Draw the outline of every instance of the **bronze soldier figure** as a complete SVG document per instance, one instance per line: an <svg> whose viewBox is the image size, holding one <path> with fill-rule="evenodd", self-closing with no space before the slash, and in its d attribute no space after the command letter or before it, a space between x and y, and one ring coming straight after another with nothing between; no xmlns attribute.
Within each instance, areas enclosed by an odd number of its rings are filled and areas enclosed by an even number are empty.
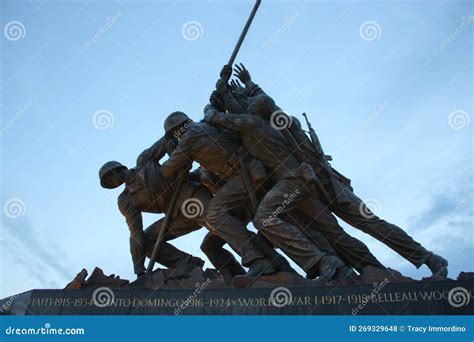
<svg viewBox="0 0 474 342"><path fill-rule="evenodd" d="M228 230L245 229L245 223L237 217L248 207L248 193L242 180L240 159L245 158L245 167L249 169L253 180L257 184L266 177L256 161L247 157L247 153L243 151L239 135L234 132L223 132L218 129L203 122L191 124L180 138L178 145L170 157L163 165L163 172L168 176L172 176L184 168L188 167L195 161L205 168L226 181L216 194L210 203L206 220L211 228ZM242 256L244 265L253 263L257 265L249 270L249 276L274 272L275 270L271 263L260 255L254 255L246 252L246 248L255 244L255 240L242 241ZM176 114L171 114L166 120L172 120Z"/></svg>
<svg viewBox="0 0 474 342"><path fill-rule="evenodd" d="M157 221L143 231L142 212L159 213L165 213L176 182L163 176L158 162L150 160L145 165L130 169L118 162L112 161L105 163L99 171L101 185L105 188L115 188L125 183L125 188L118 198L119 211L124 215L131 234L130 239L130 247L135 273L139 276L145 273L144 261L146 256L150 257L154 245L163 223L163 218ZM199 258L194 257L174 247L168 241L199 229L205 225L204 219L207 206L212 196L205 187L197 185L188 180L183 186L178 198L178 212L174 213L173 219L157 258L158 263L170 268L176 268L183 263L188 263L202 267L205 262ZM231 254L223 249L218 249L207 255L209 259L217 269L222 271L226 268L233 276L245 273L243 269ZM202 205L202 212L195 216L183 213L183 205L184 201L191 198ZM216 245L218 237L208 237L207 243Z"/></svg>
<svg viewBox="0 0 474 342"><path fill-rule="evenodd" d="M289 127L293 136L297 142L305 157L305 161L311 164L316 172L318 178L322 180L332 198L331 202L326 202L332 212L349 224L370 235L388 246L413 264L418 268L425 264L435 276L447 277L447 260L436 254L427 250L399 227L384 220L373 214L363 201L355 195L348 179L332 168L328 172L322 166L324 162L321 155L315 152L311 142L301 127L298 121L293 118L292 122L296 124ZM249 72L244 66L240 65L235 68L236 75L245 85L245 89L239 89L240 97L229 97L226 101L235 101L243 108L251 99L266 95L264 91L252 81ZM335 194L334 187L330 186L330 181L335 181L338 186L339 192ZM346 203L342 203L336 199L343 196ZM276 105L273 110L281 110ZM264 119L269 119L267 115Z"/></svg>
<svg viewBox="0 0 474 342"><path fill-rule="evenodd" d="M251 155L263 161L270 173L269 178L273 181L273 186L267 193L261 201L254 219L255 226L270 240L293 258L298 253L299 243L295 236L306 236L305 231L316 228L331 238L334 244L342 251L349 263L360 270L369 265L377 267L383 267L363 243L347 234L338 224L336 219L325 206L315 193L312 183L313 171L309 165L302 163L295 157L279 131L271 127L269 123L256 115L248 114L231 114L218 112L207 106L206 113L206 121L240 132L243 144L249 150ZM307 225L303 232L285 219L282 214L291 212L294 208L300 213L312 217L316 224ZM260 101L256 103L252 100L249 105L263 115L270 115L273 111L265 112L269 105ZM315 277L318 268L310 267L311 273L306 269L309 277ZM344 267L343 263L339 262L333 270ZM337 264L337 259L330 257L333 261Z"/></svg>
<svg viewBox="0 0 474 342"><path fill-rule="evenodd" d="M232 227L236 227L240 230L244 229L244 222L238 219L236 214L245 210L248 205L249 194L246 189L242 177L240 160L244 159L244 167L248 168L253 181L257 189L261 187L261 183L267 176L260 162L252 159L242 147L240 138L237 133L229 131L223 132L217 128L203 122L189 124L179 139L178 145L170 157L163 165L163 173L170 177L174 176L181 170L190 166L194 160L208 170L227 181L222 188L218 191L210 203L206 220L211 228L228 230ZM331 278L338 268L342 268L345 264L334 256L327 255L316 247L304 234L300 234L298 230L292 227L294 234L290 236L292 240L296 239L298 243L288 244L276 244L281 248L290 249L289 253L296 250L291 257L311 275L318 273L326 278ZM256 262L259 267L254 267L258 272L250 270L249 276L274 272L273 266L260 256L248 255L245 250L247 246L243 244L242 248L243 264L250 264L249 259ZM173 113L165 121L170 121L180 114ZM248 240L247 244L254 244L253 240ZM181 121L186 122L187 118L183 117Z"/></svg>
<svg viewBox="0 0 474 342"><path fill-rule="evenodd" d="M162 173L169 178L173 178L184 169L190 168L194 161L198 162L205 169L220 177L225 183L217 192L210 202L205 219L206 224L212 232L219 235L227 242L232 241L230 245L242 256L242 265L249 267L248 275L270 274L280 270L289 270L288 262L273 250L271 262L268 258L268 251L263 249L254 237L255 235L246 229L245 214L248 196L241 177L238 154L241 146L239 137L236 133L224 134L214 127L203 122L191 124L188 116L181 112L173 112L165 121L166 136L179 136L177 146L169 158L162 164ZM247 159L246 166L254 165L253 161Z"/></svg>

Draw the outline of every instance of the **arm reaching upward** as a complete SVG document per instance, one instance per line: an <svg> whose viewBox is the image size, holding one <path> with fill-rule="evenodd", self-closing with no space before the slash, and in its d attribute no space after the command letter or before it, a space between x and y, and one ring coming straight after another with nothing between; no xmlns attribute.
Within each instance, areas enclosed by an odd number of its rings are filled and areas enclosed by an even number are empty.
<svg viewBox="0 0 474 342"><path fill-rule="evenodd" d="M137 166L141 166L145 165L148 161L153 160L159 162L167 153L170 154L175 147L177 143L174 139L170 139L164 136L163 136L150 147L142 152L137 159Z"/></svg>
<svg viewBox="0 0 474 342"><path fill-rule="evenodd" d="M222 127L228 128L235 131L240 132L247 131L245 132L254 131L261 125L266 123L257 116L249 114L232 114L220 112L211 106L207 106L204 111L205 111L205 121L212 124L215 124Z"/></svg>

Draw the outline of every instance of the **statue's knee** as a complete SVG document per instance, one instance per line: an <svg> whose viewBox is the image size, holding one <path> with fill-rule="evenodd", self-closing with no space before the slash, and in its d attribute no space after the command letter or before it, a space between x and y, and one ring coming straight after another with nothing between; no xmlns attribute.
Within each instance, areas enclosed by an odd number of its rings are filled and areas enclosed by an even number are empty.
<svg viewBox="0 0 474 342"><path fill-rule="evenodd" d="M272 222L275 218L272 218L272 217L265 214L266 213L260 213L258 211L254 218L254 223L256 227L259 231L265 232L267 230L271 228Z"/></svg>

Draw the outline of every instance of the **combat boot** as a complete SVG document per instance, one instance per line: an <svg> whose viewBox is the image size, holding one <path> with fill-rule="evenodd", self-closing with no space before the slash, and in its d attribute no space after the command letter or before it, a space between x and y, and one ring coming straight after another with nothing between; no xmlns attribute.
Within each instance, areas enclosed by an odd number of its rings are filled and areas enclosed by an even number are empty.
<svg viewBox="0 0 474 342"><path fill-rule="evenodd" d="M436 254L432 253L431 255L425 263L433 273L433 277L437 277L446 278L448 274L448 261L442 257Z"/></svg>

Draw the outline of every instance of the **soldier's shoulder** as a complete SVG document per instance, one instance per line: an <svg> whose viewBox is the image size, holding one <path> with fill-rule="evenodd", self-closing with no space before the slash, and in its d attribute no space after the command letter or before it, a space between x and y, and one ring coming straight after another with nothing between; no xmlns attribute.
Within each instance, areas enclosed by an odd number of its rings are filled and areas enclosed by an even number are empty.
<svg viewBox="0 0 474 342"><path fill-rule="evenodd" d="M290 125L291 125L293 129L300 130L302 130L302 126L300 121L297 117L293 116L290 116Z"/></svg>
<svg viewBox="0 0 474 342"><path fill-rule="evenodd" d="M118 196L117 201L118 206L121 211L125 209L130 203L130 194L127 189L124 189L120 195Z"/></svg>
<svg viewBox="0 0 474 342"><path fill-rule="evenodd" d="M199 121L197 122L193 122L193 123L188 129L189 132L194 133L201 133L204 131L215 129L214 126L213 126L208 123L204 121Z"/></svg>
<svg viewBox="0 0 474 342"><path fill-rule="evenodd" d="M202 120L201 121L197 121L193 122L193 123L190 127L190 129L203 129L201 128L211 126L206 121Z"/></svg>

